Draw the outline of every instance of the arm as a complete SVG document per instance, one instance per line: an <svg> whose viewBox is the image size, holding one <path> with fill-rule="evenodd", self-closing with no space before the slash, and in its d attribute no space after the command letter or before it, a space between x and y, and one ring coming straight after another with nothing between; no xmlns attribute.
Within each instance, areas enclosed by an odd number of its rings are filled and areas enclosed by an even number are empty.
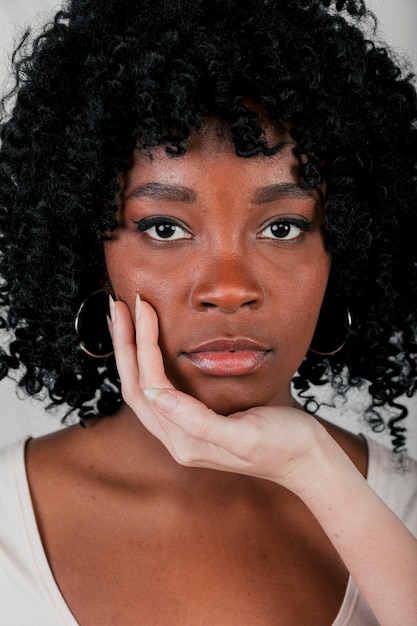
<svg viewBox="0 0 417 626"><path fill-rule="evenodd" d="M118 301L112 311L113 321L111 328L124 399L144 424L166 447L174 458L183 465L201 467L244 474L274 481L293 492L304 501L321 525L364 595L381 626L411 626L417 624L417 541L402 523L376 495L344 452L316 420L303 412L284 407L260 407L226 417L218 415L197 400L174 389L165 375L161 353L157 344L158 335L156 314L146 302L137 308L136 336L127 307Z"/></svg>
<svg viewBox="0 0 417 626"><path fill-rule="evenodd" d="M318 461L315 472L312 467L310 475L315 477L306 488L302 488L298 494L313 513L335 547L381 625L386 626L397 624L408 626L417 625L417 540L371 488L347 456L331 437L327 436L318 449Z"/></svg>

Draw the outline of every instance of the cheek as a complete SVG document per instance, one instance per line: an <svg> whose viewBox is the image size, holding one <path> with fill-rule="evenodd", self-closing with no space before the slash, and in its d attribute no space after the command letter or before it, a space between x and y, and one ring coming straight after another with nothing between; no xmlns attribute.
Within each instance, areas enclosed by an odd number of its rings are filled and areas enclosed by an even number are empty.
<svg viewBox="0 0 417 626"><path fill-rule="evenodd" d="M311 277L309 282L306 286L305 291L305 302L303 303L306 313L315 326L320 310L321 306L326 290L330 269L330 258L326 255L323 259L321 264L317 264L317 266Z"/></svg>
<svg viewBox="0 0 417 626"><path fill-rule="evenodd" d="M138 259L128 246L123 246L118 242L107 242L104 249L107 273L115 297L125 302L133 314L136 292L156 310L161 325L165 325L164 321L168 318L178 314L178 302L181 293L187 293L187 286L182 287L182 283L186 282L186 273L175 272L175 278L169 271L169 264L161 268L158 264L152 263L145 259Z"/></svg>
<svg viewBox="0 0 417 626"><path fill-rule="evenodd" d="M326 289L329 272L328 268L323 268L323 271L317 273L311 277L309 281L305 283L304 288L300 294L299 302L298 304L301 314L309 324L315 326L320 310Z"/></svg>
<svg viewBox="0 0 417 626"><path fill-rule="evenodd" d="M307 351L314 333L326 289L330 268L330 261L327 256L323 256L322 263L315 263L314 268L307 266L304 272L299 272L297 277L286 291L290 295L286 303L285 308L288 314L287 320L289 333L293 349L297 346L303 357Z"/></svg>

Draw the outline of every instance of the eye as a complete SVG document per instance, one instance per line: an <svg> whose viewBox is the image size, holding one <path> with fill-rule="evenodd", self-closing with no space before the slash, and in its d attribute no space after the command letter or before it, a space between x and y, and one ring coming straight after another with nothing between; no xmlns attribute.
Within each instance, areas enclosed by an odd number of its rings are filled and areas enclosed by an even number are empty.
<svg viewBox="0 0 417 626"><path fill-rule="evenodd" d="M281 218L275 220L263 229L260 234L260 238L265 238L288 241L292 241L301 237L306 232L311 231L312 223L300 218Z"/></svg>
<svg viewBox="0 0 417 626"><path fill-rule="evenodd" d="M175 241L183 239L189 239L191 236L189 232L182 226L174 220L161 216L152 216L136 222L134 222L137 226L138 231L146 234L146 236L155 241Z"/></svg>

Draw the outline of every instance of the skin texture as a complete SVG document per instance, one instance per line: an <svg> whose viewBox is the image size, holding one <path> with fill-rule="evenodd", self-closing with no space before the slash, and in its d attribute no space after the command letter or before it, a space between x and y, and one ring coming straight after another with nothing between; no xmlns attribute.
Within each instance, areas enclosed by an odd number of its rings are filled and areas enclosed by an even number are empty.
<svg viewBox="0 0 417 626"><path fill-rule="evenodd" d="M247 159L236 156L233 145L218 138L211 127L193 136L190 147L184 156L172 158L161 148L152 152L152 157L135 151L132 167L125 179L119 200L118 227L104 247L108 274L115 297L127 303L134 317L134 298L138 292L157 312L160 326L160 343L168 377L176 387L200 399L217 412L227 414L253 406L272 404L292 406L289 382L308 349L315 327L326 285L330 263L322 233L320 192L303 189L299 175L299 164L288 136L269 130L270 140L283 143L280 151L273 157L259 156ZM230 363L226 347L216 347L216 355L203 345L216 340L254 342L259 349L251 350L247 359L256 361L256 367L239 367L240 361ZM182 227L173 238L157 240L154 227L138 233L142 220L157 215L174 220ZM308 232L292 225L284 239L275 238L269 226L279 220L290 220L294 218L308 224ZM212 357L211 367L194 357L202 345L204 357ZM238 350L241 362L248 351Z"/></svg>
<svg viewBox="0 0 417 626"><path fill-rule="evenodd" d="M310 343L331 265L321 226L321 195L299 187L299 165L291 145L285 144L275 156L243 159L209 128L193 138L188 153L175 159L156 149L151 156L136 153L118 199L118 226L105 245L107 271L116 300L111 300L109 325L125 402L113 419L92 422L87 429L73 428L30 442L27 449L28 477L41 536L54 577L71 611L82 626L141 624L284 626L331 624L340 608L349 572L353 575L382 626L398 623L412 626L416 610L417 542L365 483L367 450L362 440L293 407L289 382ZM280 223L281 238L274 237L271 225ZM270 140L283 141L287 136L271 134ZM148 218L160 216L159 227ZM311 225L302 230L300 219Z"/></svg>

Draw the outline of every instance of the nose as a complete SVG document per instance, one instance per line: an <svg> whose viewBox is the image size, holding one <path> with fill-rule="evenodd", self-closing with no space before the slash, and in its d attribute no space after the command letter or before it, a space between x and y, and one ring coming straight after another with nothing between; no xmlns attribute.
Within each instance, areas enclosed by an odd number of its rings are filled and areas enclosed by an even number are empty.
<svg viewBox="0 0 417 626"><path fill-rule="evenodd" d="M192 294L192 305L195 310L204 311L211 309L217 309L225 313L233 313L242 308L253 310L260 308L264 300L264 292L253 271L250 270L248 261L239 256L216 259L211 258L209 263L203 268L199 268Z"/></svg>

